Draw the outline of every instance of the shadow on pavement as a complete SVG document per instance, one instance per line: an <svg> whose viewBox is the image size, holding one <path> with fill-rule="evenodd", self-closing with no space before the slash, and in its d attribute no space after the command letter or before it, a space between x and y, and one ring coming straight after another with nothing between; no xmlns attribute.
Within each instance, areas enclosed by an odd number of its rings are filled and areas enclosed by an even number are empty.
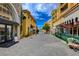
<svg viewBox="0 0 79 59"><path fill-rule="evenodd" d="M0 43L0 47L4 48L8 48L16 44L17 43L19 42L9 41L8 42L2 43Z"/></svg>

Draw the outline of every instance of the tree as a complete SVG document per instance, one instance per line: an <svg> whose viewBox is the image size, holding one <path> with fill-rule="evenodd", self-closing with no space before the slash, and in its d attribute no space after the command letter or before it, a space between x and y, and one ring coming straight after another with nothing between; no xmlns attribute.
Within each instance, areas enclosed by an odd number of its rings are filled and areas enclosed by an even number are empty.
<svg viewBox="0 0 79 59"><path fill-rule="evenodd" d="M46 23L43 27L43 28L41 29L46 30L47 33L50 29L50 26Z"/></svg>

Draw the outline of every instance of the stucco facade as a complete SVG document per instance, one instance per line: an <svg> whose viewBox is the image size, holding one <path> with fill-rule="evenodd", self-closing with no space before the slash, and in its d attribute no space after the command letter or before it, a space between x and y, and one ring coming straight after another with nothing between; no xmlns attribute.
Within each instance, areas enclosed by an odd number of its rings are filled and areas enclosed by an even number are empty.
<svg viewBox="0 0 79 59"><path fill-rule="evenodd" d="M26 18L22 20L22 28L21 35L22 37L27 36L31 35L30 34L30 30L31 28L29 27L33 26L31 27L36 28L36 23L32 15L31 14L28 10L23 10L23 14L25 17Z"/></svg>

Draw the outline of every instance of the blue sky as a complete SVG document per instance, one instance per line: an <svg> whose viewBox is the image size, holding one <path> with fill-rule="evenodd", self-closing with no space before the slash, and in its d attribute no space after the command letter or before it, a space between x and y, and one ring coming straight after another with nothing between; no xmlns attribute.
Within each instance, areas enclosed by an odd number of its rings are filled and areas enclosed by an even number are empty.
<svg viewBox="0 0 79 59"><path fill-rule="evenodd" d="M38 27L38 28L42 29L41 28L45 22L49 20L51 17L51 11L54 9L56 9L58 4L56 3L23 3L22 6L23 9L26 9L30 11L36 22L36 24Z"/></svg>

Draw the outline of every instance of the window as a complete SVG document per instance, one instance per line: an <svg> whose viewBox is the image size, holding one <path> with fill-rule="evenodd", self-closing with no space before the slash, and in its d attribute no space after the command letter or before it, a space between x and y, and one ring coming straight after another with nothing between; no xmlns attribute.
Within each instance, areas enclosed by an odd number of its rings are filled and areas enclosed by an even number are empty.
<svg viewBox="0 0 79 59"><path fill-rule="evenodd" d="M78 21L78 17L76 17L75 20L76 23Z"/></svg>
<svg viewBox="0 0 79 59"><path fill-rule="evenodd" d="M6 11L4 8L3 10L4 14Z"/></svg>
<svg viewBox="0 0 79 59"><path fill-rule="evenodd" d="M68 8L68 4L67 2L64 6L64 7L61 8L61 12L63 12Z"/></svg>
<svg viewBox="0 0 79 59"><path fill-rule="evenodd" d="M8 5L6 3L2 5L5 7Z"/></svg>
<svg viewBox="0 0 79 59"><path fill-rule="evenodd" d="M29 17L28 15L28 19L31 19L30 15Z"/></svg>
<svg viewBox="0 0 79 59"><path fill-rule="evenodd" d="M26 19L25 15L24 17L23 15L23 19Z"/></svg>
<svg viewBox="0 0 79 59"><path fill-rule="evenodd" d="M69 22L70 23L72 23L70 19Z"/></svg>
<svg viewBox="0 0 79 59"><path fill-rule="evenodd" d="M9 14L9 12L10 11L6 10L6 13Z"/></svg>
<svg viewBox="0 0 79 59"><path fill-rule="evenodd" d="M72 19L72 26L74 23L74 19Z"/></svg>
<svg viewBox="0 0 79 59"><path fill-rule="evenodd" d="M27 13L25 10L24 13Z"/></svg>

